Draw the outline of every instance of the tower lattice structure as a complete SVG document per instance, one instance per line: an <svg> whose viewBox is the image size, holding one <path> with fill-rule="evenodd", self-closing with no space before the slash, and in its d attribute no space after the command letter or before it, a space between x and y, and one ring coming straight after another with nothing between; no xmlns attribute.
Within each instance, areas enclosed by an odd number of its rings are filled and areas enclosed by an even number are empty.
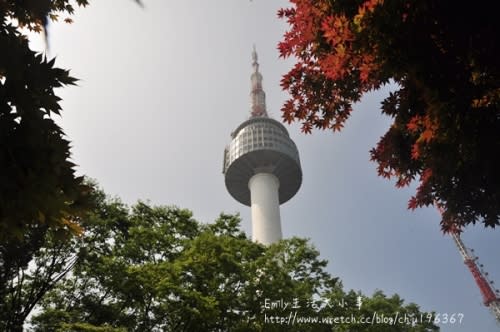
<svg viewBox="0 0 500 332"><path fill-rule="evenodd" d="M474 249L468 249L464 244L460 236L460 228L456 227L449 232L454 241L465 264L471 273L479 289L483 299L483 304L488 307L498 324L500 325L500 291L493 286L494 285L493 281L488 278L488 273L483 270L484 266L479 263L479 258L474 255ZM436 205L439 212L443 215L443 210L438 203Z"/></svg>
<svg viewBox="0 0 500 332"><path fill-rule="evenodd" d="M451 235L462 257L465 264L468 268L472 275L481 293L483 300L483 304L488 307L498 323L500 324L500 290L493 288L493 282L488 277L488 273L483 270L483 265L478 262L479 258L475 256L472 249L467 249L462 240L458 231L453 231Z"/></svg>

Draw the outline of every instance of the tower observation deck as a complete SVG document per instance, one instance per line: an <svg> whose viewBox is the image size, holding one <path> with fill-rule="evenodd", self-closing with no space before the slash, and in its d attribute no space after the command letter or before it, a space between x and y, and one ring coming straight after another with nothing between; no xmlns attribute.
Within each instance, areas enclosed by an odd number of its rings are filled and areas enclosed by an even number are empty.
<svg viewBox="0 0 500 332"><path fill-rule="evenodd" d="M251 206L252 218L252 236L253 240L267 245L282 239L279 205L285 203L293 197L299 189L302 181L302 174L298 150L295 144L290 138L287 129L279 122L267 116L265 101L265 94L262 88L262 80L257 59L257 54L254 47L252 55L253 61L252 65L254 70L251 76L251 113L250 118L239 125L231 134L231 142L225 149L224 153L223 172L225 176L225 185L231 196L244 205Z"/></svg>

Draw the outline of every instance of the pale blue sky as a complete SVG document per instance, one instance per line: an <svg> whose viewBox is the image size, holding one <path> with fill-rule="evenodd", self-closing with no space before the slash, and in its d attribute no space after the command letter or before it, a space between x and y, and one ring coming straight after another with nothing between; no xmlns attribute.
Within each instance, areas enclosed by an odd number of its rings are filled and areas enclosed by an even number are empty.
<svg viewBox="0 0 500 332"><path fill-rule="evenodd" d="M50 27L50 54L57 57L57 65L71 69L72 74L81 79L79 86L62 89L63 118L59 122L72 142L74 161L79 165L78 172L96 179L108 194L119 196L127 203L148 199L155 204L176 205L191 209L198 220L211 223L220 212L241 212L244 230L250 232L250 209L232 199L225 189L222 168L223 149L230 139L230 132L248 116L252 43L257 45L269 113L276 119L280 118L280 108L287 95L279 87L279 80L292 64L292 60L279 59L277 46L287 25L276 17L277 8L287 6L287 1L253 0L172 1L144 0L145 8L141 9L133 1L119 0L92 1L90 7L78 11L73 25L55 24ZM283 236L308 237L329 263L328 271L342 279L345 286L370 294L378 288L390 295L397 293L407 301L417 302L425 310L434 310L439 313L464 313L462 325L442 325L442 331L492 331L496 328L493 318L482 304L480 293L450 238L441 234L436 210L426 208L412 213L406 209L408 199L415 188L397 190L394 183L378 177L368 152L387 129L390 120L380 115L379 104L387 90L368 95L358 104L343 133L315 132L311 135L302 135L297 125L287 127L299 150L303 169L303 184L297 195L281 208ZM500 233L477 226L467 229L463 237L466 245L473 247L494 280L500 281Z"/></svg>

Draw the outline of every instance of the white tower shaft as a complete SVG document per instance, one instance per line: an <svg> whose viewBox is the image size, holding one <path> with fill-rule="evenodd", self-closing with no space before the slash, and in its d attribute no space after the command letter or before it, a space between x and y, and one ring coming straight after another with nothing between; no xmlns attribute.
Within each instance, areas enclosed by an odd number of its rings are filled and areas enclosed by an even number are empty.
<svg viewBox="0 0 500 332"><path fill-rule="evenodd" d="M250 190L251 200L252 228L252 237L253 241L267 245L281 240L282 236L279 203L279 180L275 175L268 173L259 173L250 178L248 185Z"/></svg>

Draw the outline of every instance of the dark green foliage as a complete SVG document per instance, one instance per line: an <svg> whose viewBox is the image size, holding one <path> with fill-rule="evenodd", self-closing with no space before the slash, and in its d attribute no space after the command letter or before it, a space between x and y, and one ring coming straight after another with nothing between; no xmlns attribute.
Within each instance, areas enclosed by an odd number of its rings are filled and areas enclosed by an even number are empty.
<svg viewBox="0 0 500 332"><path fill-rule="evenodd" d="M302 304L327 299L338 302L344 298L351 303L341 311L336 308L326 309L320 312L305 305L296 312L300 316L313 316L358 315L362 312L354 306L358 293L343 293L340 282L325 271L327 262L319 258L319 253L304 239L292 238L266 247L251 241L239 228L239 217L223 214L212 224L201 224L194 220L189 211L174 207L152 206L141 201L130 209L117 201L101 200L96 210L86 221L82 242L74 244L79 258L72 272L52 291L42 301L41 311L32 319L33 331L272 331L331 331L333 325L304 323L285 327L265 320L274 315L289 315L290 309L285 312L278 308L264 308L266 301L298 299ZM372 301L386 306L387 313L406 310L402 301L379 296ZM437 331L435 327L430 323L411 328L401 325L394 331ZM381 308L367 306L365 312L369 314ZM371 331L368 325L360 326L359 331ZM350 324L336 326L346 332Z"/></svg>
<svg viewBox="0 0 500 332"><path fill-rule="evenodd" d="M26 226L21 239L11 237L0 243L0 331L21 331L26 318L45 295L49 291L73 268L78 258L83 256L87 251L81 236L69 236L62 234L59 229L51 228L43 224L35 224ZM92 189L88 199L91 205L101 206L105 195L101 192ZM89 221L90 215L88 214L80 219L79 224L85 227L89 226L88 235L91 230ZM90 234L86 239L91 242ZM93 187L93 184L88 183L89 188Z"/></svg>
<svg viewBox="0 0 500 332"><path fill-rule="evenodd" d="M60 230L61 235L66 232L80 233L77 217L84 205L87 188L82 183L83 178L75 176L74 165L70 160L69 142L65 139L63 131L53 120L53 116L61 114L60 99L55 93L55 89L68 85L75 84L76 80L69 75L69 71L54 67L55 59L49 60L41 54L37 54L29 49L27 37L20 32L19 25L40 32L46 24L46 18L57 13L72 14L73 10L69 1L0 1L0 184L0 242L22 241L26 237L25 232L35 232L38 224L43 229L47 227ZM77 5L86 5L86 1L79 0Z"/></svg>
<svg viewBox="0 0 500 332"><path fill-rule="evenodd" d="M89 188L83 184L83 178L75 176L74 165L70 160L70 147L61 128L55 123L53 117L61 114L60 99L55 92L56 88L74 84L76 80L69 75L69 71L54 67L55 59L49 60L44 56L30 50L27 38L21 31L21 27L40 32L44 30L48 16L55 20L57 14L73 14L73 8L69 1L6 1L0 1L0 227L0 331L20 331L26 318L38 302L73 265L76 258L73 248L78 239L69 236L81 234L80 219L89 206ZM77 0L77 5L87 5L86 1Z"/></svg>

